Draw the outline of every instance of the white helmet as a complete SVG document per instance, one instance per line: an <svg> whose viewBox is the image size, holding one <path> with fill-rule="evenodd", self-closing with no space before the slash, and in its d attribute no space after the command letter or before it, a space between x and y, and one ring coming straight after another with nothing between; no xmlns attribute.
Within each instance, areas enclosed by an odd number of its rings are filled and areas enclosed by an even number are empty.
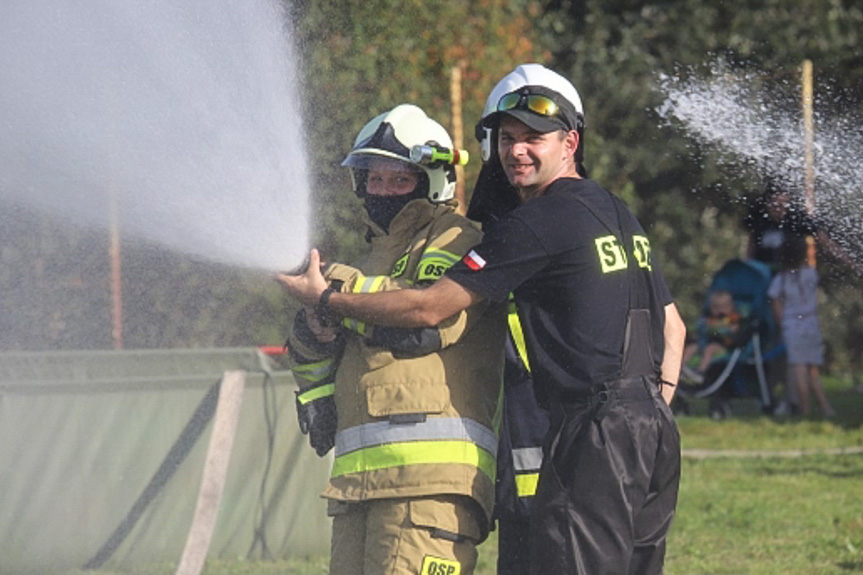
<svg viewBox="0 0 863 575"><path fill-rule="evenodd" d="M498 108L506 95L519 93L526 96L536 94L550 98L560 108L553 117L557 121L555 127L578 131L581 137L584 124L584 115L582 101L575 87L564 77L540 64L531 63L519 65L496 85L489 95L480 121L476 127L476 137L482 146L482 158L484 162L490 160L495 144L493 136L501 113L512 114L529 125L533 122L537 122L537 129L551 128L554 121L527 110L517 109L502 111Z"/></svg>
<svg viewBox="0 0 863 575"><path fill-rule="evenodd" d="M365 179L357 176L355 169L367 169L369 160L381 156L405 162L427 178L427 197L432 203L441 203L449 200L454 196L456 180L455 167L451 164L440 162L429 164L414 163L411 159L411 151L414 146L429 145L441 148L453 149L453 142L446 130L437 122L429 118L421 108L411 104L401 104L389 111L379 115L364 126L356 138L353 148L341 165L350 167L355 193L361 197L365 197Z"/></svg>

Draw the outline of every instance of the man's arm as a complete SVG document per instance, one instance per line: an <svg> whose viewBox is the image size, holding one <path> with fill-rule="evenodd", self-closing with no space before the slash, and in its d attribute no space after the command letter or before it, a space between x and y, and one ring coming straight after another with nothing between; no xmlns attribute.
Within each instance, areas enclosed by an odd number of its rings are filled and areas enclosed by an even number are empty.
<svg viewBox="0 0 863 575"><path fill-rule="evenodd" d="M664 338L665 346L663 359L661 367L661 379L674 385L662 386L661 392L666 403L670 404L673 398L679 378L686 333L686 327L680 316L675 304L671 303L664 307L665 313Z"/></svg>
<svg viewBox="0 0 863 575"><path fill-rule="evenodd" d="M336 314L375 324L396 327L430 327L482 300L480 296L444 276L426 289L412 289L365 294L331 293L328 302L330 310ZM298 276L279 274L277 278L291 296L306 305L316 305L328 284L320 272L320 255L314 248L310 254L310 262L305 274Z"/></svg>
<svg viewBox="0 0 863 575"><path fill-rule="evenodd" d="M859 263L843 248L835 242L822 230L818 230L815 237L817 242L829 256L842 265L849 269L859 277L863 277L863 266Z"/></svg>

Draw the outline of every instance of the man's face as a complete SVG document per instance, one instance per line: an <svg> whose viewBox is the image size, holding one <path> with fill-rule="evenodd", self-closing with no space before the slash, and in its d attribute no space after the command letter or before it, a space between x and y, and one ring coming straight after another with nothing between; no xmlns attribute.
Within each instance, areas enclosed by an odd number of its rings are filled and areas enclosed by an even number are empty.
<svg viewBox="0 0 863 575"><path fill-rule="evenodd" d="M505 115L500 120L498 140L498 150L503 169L511 184L517 188L523 201L540 193L557 178L574 174L574 166L572 158L577 142L577 136L575 132L558 131L546 133L539 133L514 118ZM568 173L572 167L573 174Z"/></svg>
<svg viewBox="0 0 863 575"><path fill-rule="evenodd" d="M767 211L770 219L777 222L782 220L788 211L790 203L790 195L786 192L782 191L773 195L769 200L767 204Z"/></svg>

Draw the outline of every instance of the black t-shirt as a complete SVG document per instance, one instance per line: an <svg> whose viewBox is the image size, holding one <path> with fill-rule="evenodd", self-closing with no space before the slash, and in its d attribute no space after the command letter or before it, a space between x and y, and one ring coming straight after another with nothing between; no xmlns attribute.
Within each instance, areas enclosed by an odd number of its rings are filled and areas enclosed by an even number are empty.
<svg viewBox="0 0 863 575"><path fill-rule="evenodd" d="M657 371L663 354L664 307L671 302L671 295L650 254L649 244L642 228L624 204L591 180L563 178L554 182L543 195L528 201L498 221L479 244L446 273L448 277L481 296L494 301L504 301L510 292L514 293L525 337L532 372L539 386L564 391L585 391L596 384L620 378L627 313L632 308L650 309L652 318L653 355ZM621 249L617 237L622 237L626 250Z"/></svg>

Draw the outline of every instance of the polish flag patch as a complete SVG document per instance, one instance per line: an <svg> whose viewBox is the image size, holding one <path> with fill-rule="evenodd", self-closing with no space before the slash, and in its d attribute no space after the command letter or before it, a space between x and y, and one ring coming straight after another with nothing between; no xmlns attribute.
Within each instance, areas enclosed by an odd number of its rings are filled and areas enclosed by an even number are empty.
<svg viewBox="0 0 863 575"><path fill-rule="evenodd" d="M470 269L474 271L482 269L486 265L486 261L478 254L472 249L464 258L464 262Z"/></svg>

